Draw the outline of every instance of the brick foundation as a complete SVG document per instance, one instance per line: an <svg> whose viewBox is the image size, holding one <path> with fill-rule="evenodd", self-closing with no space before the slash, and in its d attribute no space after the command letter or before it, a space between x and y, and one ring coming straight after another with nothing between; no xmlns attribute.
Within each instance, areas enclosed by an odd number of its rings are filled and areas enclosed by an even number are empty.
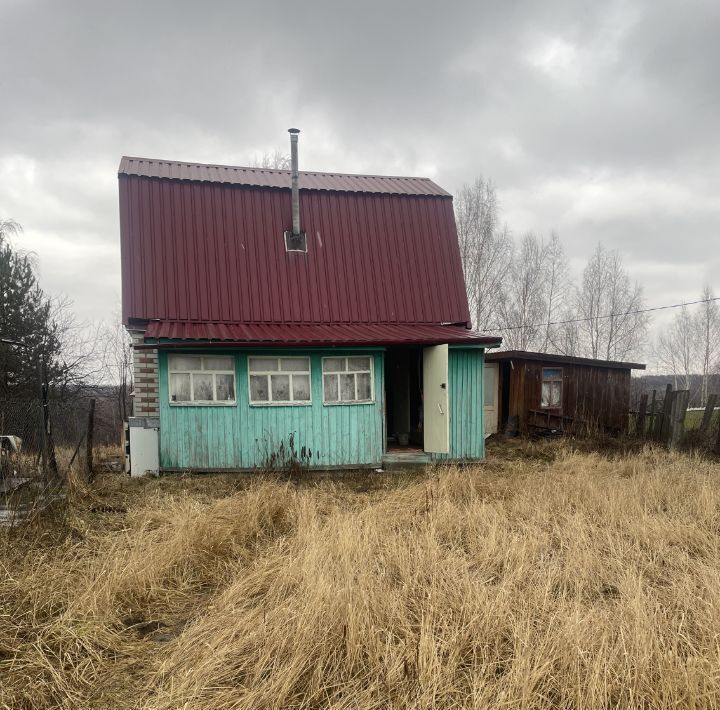
<svg viewBox="0 0 720 710"><path fill-rule="evenodd" d="M138 349L134 346L144 343L144 331L129 331L133 344L133 416L159 416L159 387L158 364L158 349Z"/></svg>

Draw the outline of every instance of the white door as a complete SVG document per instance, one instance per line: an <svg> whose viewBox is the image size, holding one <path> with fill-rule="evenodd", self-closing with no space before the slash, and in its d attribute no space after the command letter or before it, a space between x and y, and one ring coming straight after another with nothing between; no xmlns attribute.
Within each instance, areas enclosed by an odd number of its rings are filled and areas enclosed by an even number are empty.
<svg viewBox="0 0 720 710"><path fill-rule="evenodd" d="M498 429L498 364L484 362L483 388L484 396L484 416L485 436L486 438L492 434L496 433Z"/></svg>
<svg viewBox="0 0 720 710"><path fill-rule="evenodd" d="M423 355L424 451L438 453L449 453L449 404L448 381L448 344L423 348Z"/></svg>

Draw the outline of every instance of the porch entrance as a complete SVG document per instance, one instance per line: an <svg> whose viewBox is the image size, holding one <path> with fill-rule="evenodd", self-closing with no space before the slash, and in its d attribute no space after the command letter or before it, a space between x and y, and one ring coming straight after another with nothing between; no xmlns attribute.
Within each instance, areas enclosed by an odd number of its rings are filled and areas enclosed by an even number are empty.
<svg viewBox="0 0 720 710"><path fill-rule="evenodd" d="M422 347L398 347L388 349L385 354L384 378L385 384L386 418L386 450L387 454L407 453L424 454L423 398L422 393Z"/></svg>
<svg viewBox="0 0 720 710"><path fill-rule="evenodd" d="M431 462L430 453L447 453L449 443L448 380L448 345L426 347L418 346L392 347L385 352L385 412L386 452L382 461L386 464L423 464Z"/></svg>

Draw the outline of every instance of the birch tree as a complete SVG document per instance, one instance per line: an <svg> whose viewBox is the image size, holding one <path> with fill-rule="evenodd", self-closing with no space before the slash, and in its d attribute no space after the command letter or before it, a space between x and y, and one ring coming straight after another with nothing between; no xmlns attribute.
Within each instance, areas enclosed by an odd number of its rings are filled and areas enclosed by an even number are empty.
<svg viewBox="0 0 720 710"><path fill-rule="evenodd" d="M582 282L576 298L578 314L583 320L580 324L583 354L596 359L622 360L641 350L649 323L647 315L635 312L643 308L644 302L641 285L632 282L618 251L606 249L599 243L583 271Z"/></svg>
<svg viewBox="0 0 720 710"><path fill-rule="evenodd" d="M504 344L508 349L527 350L537 349L542 342L547 330L544 324L548 309L547 287L548 279L547 263L548 259L548 247L536 234L528 233L523 237L514 254L509 272L509 277L505 295L499 310L503 325L507 329L503 332Z"/></svg>
<svg viewBox="0 0 720 710"><path fill-rule="evenodd" d="M706 285L703 290L701 299L707 302L699 304L694 320L694 332L696 345L698 352L699 367L701 376L701 406L705 406L709 392L709 382L711 374L719 368L720 364L720 308L717 301L712 301L714 293L710 286Z"/></svg>
<svg viewBox="0 0 720 710"><path fill-rule="evenodd" d="M545 249L545 299L546 303L545 320L545 329L542 351L560 350L559 341L565 346L573 348L572 339L575 334L571 328L563 327L572 324L552 325L555 321L568 319L567 301L571 286L567 260L561 240L556 232L552 232L550 240Z"/></svg>
<svg viewBox="0 0 720 710"><path fill-rule="evenodd" d="M463 186L455 197L454 203L458 238L471 317L475 328L482 330L498 324L498 316L504 298L505 284L511 264L512 252L512 240L507 229L499 227L499 212L495 186L490 182L478 177L473 184Z"/></svg>
<svg viewBox="0 0 720 710"><path fill-rule="evenodd" d="M695 370L697 362L697 332L696 323L687 306L683 305L681 310L677 313L669 326L664 328L658 339L658 359L661 366L673 375L675 388L690 389L691 377Z"/></svg>

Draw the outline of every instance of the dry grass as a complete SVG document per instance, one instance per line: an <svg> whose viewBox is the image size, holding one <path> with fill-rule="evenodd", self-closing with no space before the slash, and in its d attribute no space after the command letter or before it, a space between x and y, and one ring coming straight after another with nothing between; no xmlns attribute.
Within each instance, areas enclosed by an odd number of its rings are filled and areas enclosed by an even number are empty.
<svg viewBox="0 0 720 710"><path fill-rule="evenodd" d="M543 445L517 446L482 467L438 469L426 476L353 478L348 482L287 483L218 476L131 482L119 476L103 477L94 491L76 490L68 513L0 537L4 577L0 582L0 707L15 708L459 708L720 707L720 464L690 456L652 451L601 456Z"/></svg>

